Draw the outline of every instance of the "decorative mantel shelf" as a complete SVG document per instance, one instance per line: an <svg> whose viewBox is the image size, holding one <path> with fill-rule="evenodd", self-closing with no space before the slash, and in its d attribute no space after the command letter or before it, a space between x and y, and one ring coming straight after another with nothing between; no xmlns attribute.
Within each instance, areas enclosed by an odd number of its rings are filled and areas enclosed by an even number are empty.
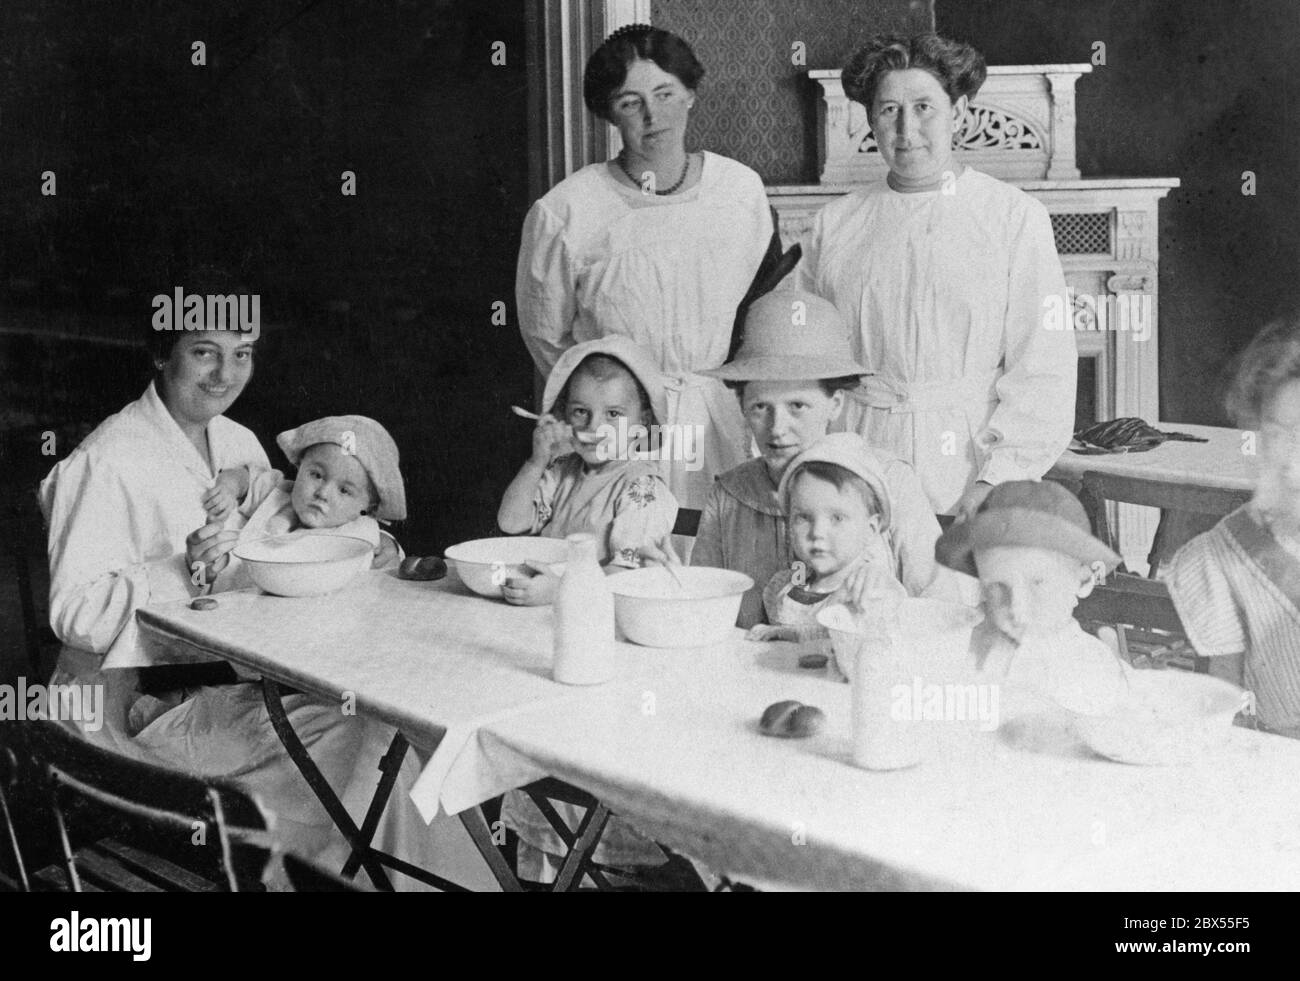
<svg viewBox="0 0 1300 981"><path fill-rule="evenodd" d="M1082 178L1076 164L1074 85L1091 65L992 66L962 131L958 158L974 168L1016 185L1042 202L1048 210L1071 297L1080 363L1080 423L1135 415L1150 421L1159 420L1158 202L1181 183L1177 178ZM770 185L768 189L787 247L807 233L818 210L831 201L885 175L887 171L868 129L864 109L844 96L837 69L809 72L824 90L818 121L823 183L812 185ZM1143 568L1155 526L1153 511L1125 506L1117 517L1122 552L1132 568Z"/></svg>
<svg viewBox="0 0 1300 981"><path fill-rule="evenodd" d="M987 79L968 108L957 143L969 165L1005 180L1076 179L1081 176L1075 162L1075 84L1080 76L1093 70L1089 63L1051 65L989 66ZM884 178L887 169L869 127L865 108L845 96L839 69L809 71L809 75L823 90L819 124L822 183L859 183Z"/></svg>

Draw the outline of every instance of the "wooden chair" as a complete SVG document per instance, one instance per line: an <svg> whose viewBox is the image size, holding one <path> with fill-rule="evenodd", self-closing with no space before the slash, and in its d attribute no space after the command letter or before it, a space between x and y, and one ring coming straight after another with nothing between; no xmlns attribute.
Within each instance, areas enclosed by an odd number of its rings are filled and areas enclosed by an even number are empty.
<svg viewBox="0 0 1300 981"><path fill-rule="evenodd" d="M260 891L262 874L271 850L266 817L253 798L232 782L202 778L130 759L99 748L55 722L6 722L0 729L0 804L14 869L9 886L25 891L136 891L157 892ZM36 871L29 871L16 820L15 797L21 795L32 801L25 813L48 810L41 843L45 854L59 853L60 859Z"/></svg>
<svg viewBox="0 0 1300 981"><path fill-rule="evenodd" d="M313 862L286 851L280 858L288 880L295 892L304 892L357 893L374 891L357 882L342 878L333 872Z"/></svg>
<svg viewBox="0 0 1300 981"><path fill-rule="evenodd" d="M24 644L33 681L48 679L59 646L58 640L49 626L44 603L37 604L35 592L36 570L47 562L46 543L42 516L34 494L20 496L0 513L0 547L9 563L21 610Z"/></svg>
<svg viewBox="0 0 1300 981"><path fill-rule="evenodd" d="M698 533L702 512L696 509L679 508L672 534L689 537L695 537Z"/></svg>
<svg viewBox="0 0 1300 981"><path fill-rule="evenodd" d="M1136 667L1173 667L1205 673L1209 671L1209 658L1198 656L1187 640L1184 626L1164 582L1117 572L1106 582L1095 586L1090 595L1079 601L1074 614L1083 626L1094 631L1103 626L1115 629L1122 657Z"/></svg>
<svg viewBox="0 0 1300 981"><path fill-rule="evenodd" d="M1220 519L1249 501L1251 491L1210 488L1171 484L1166 481L1088 471L1083 474L1078 495L1093 523L1094 534L1118 552L1117 538L1107 519L1106 501L1159 508L1161 515L1148 560L1150 564L1149 578L1156 578L1161 564L1169 560L1180 547L1192 538L1211 527Z"/></svg>

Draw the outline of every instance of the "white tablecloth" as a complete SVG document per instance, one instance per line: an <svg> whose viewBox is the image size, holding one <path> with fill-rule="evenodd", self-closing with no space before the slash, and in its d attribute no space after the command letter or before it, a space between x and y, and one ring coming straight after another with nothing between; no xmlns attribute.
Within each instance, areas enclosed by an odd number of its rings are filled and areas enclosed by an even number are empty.
<svg viewBox="0 0 1300 981"><path fill-rule="evenodd" d="M1300 879L1300 742L1232 729L1223 755L1180 768L1131 767L1092 757L1052 717L1033 717L1032 706L1002 703L1004 726L987 733L968 723L938 723L932 755L916 768L888 773L863 772L848 763L849 687L797 669L795 647L734 642L710 649L665 651L620 645L617 680L584 690L549 681L550 610L520 609L465 594L462 587L402 581L372 572L338 594L305 601L227 593L216 612L164 606L141 614L142 634L155 643L182 644L218 653L314 692L355 692L357 707L402 728L414 742L434 752L414 795L428 818L438 805L451 814L548 773L580 785L662 842L733 875L819 888L958 889L1297 889ZM766 705L789 697L819 706L828 714L826 730L810 740L778 740L758 735L755 723Z"/></svg>

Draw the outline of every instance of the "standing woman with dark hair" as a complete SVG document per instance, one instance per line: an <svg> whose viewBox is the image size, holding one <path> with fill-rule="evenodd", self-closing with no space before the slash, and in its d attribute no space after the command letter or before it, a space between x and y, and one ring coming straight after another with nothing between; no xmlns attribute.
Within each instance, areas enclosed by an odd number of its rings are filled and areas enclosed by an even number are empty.
<svg viewBox="0 0 1300 981"><path fill-rule="evenodd" d="M1071 331L1050 328L1044 314L1065 295L1065 283L1046 208L1023 191L964 165L953 150L968 105L987 75L982 55L968 45L925 34L876 37L850 59L842 74L845 92L864 107L889 176L826 206L815 219L798 272L799 285L832 301L849 323L856 359L873 372L852 394L845 423L874 446L912 463L937 513L966 515L974 511L994 484L1043 477L1068 445L1074 422L1077 356Z"/></svg>
<svg viewBox="0 0 1300 981"><path fill-rule="evenodd" d="M547 376L561 354L574 344L612 334L623 335L654 352L668 386L668 426L697 427L703 444L677 446L700 455L694 471L679 460L664 469L671 491L685 507L702 508L713 477L748 459L749 436L735 400L720 382L694 374L725 362L737 310L757 272L773 233L769 204L759 175L736 161L705 151L687 152L686 129L704 69L684 39L642 24L616 31L589 59L584 78L584 97L590 112L618 127L624 147L616 159L585 167L563 181L532 206L524 227L516 283L521 332L539 371Z"/></svg>

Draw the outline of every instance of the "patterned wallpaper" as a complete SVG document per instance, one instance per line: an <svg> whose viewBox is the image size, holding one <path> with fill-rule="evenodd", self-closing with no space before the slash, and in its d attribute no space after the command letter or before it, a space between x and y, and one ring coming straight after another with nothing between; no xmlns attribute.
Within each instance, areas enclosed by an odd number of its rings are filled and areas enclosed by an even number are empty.
<svg viewBox="0 0 1300 981"><path fill-rule="evenodd" d="M732 157L755 169L769 183L815 183L817 179L815 121L820 88L804 76L807 69L839 67L866 36L879 31L934 29L933 0L652 0L652 23L685 37L707 69L689 137L690 145ZM798 40L806 45L806 66L792 64L793 44Z"/></svg>

